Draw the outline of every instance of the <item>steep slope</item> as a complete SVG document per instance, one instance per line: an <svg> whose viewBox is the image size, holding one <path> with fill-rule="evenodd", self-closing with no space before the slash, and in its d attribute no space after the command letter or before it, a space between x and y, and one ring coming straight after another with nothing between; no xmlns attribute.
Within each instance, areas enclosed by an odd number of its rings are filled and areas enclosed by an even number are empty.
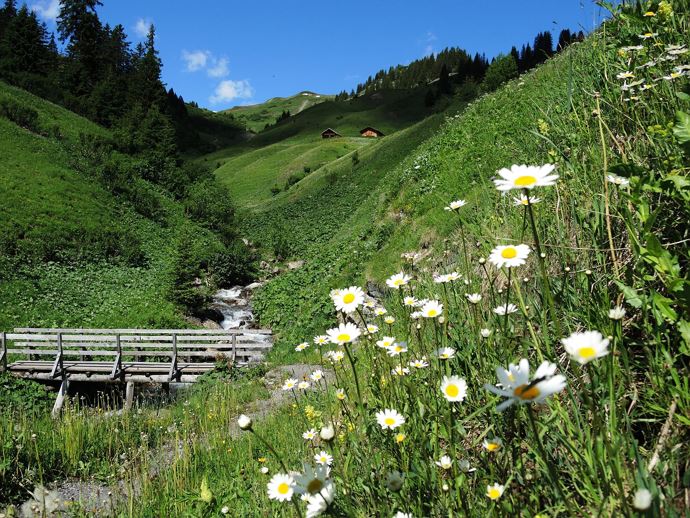
<svg viewBox="0 0 690 518"><path fill-rule="evenodd" d="M332 100L334 96L314 93L309 91L304 91L289 97L278 97L272 98L262 103L253 105L237 106L223 112L230 114L239 122L244 124L249 130L257 133L263 130L267 124L272 126L281 114L289 111L291 115L295 115L315 105L325 101Z"/></svg>
<svg viewBox="0 0 690 518"><path fill-rule="evenodd" d="M37 120L21 126L6 117L0 117L0 137L2 144L0 167L0 238L2 249L0 256L0 330L22 325L47 326L135 326L184 325L179 312L168 300L169 271L175 257L174 238L182 229L189 227L197 237L194 246L217 248L221 245L215 236L185 219L181 205L149 186L146 191L160 207L161 220L155 221L139 214L130 203L116 197L95 179L75 170L75 163L81 151L80 135L108 138L108 131L67 110L19 89L0 83L0 104L19 121L17 114L28 107L38 114Z"/></svg>

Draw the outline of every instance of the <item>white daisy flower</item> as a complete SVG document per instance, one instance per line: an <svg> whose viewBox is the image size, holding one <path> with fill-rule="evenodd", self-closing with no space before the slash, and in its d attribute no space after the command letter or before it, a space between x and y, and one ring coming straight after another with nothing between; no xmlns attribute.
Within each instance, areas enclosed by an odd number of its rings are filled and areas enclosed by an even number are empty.
<svg viewBox="0 0 690 518"><path fill-rule="evenodd" d="M362 289L356 286L352 286L346 289L338 290L337 294L332 299L336 309L345 313L352 313L364 302L364 293Z"/></svg>
<svg viewBox="0 0 690 518"><path fill-rule="evenodd" d="M518 245L500 245L495 247L492 251L489 257L489 261L497 267L512 267L524 265L531 250L529 246L525 244L520 244Z"/></svg>
<svg viewBox="0 0 690 518"><path fill-rule="evenodd" d="M397 289L409 283L411 279L411 277L403 272L394 275L387 279L386 283L390 288Z"/></svg>
<svg viewBox="0 0 690 518"><path fill-rule="evenodd" d="M454 271L452 272L451 272L446 275L448 281L446 282L453 282L459 279L461 276L458 272Z"/></svg>
<svg viewBox="0 0 690 518"><path fill-rule="evenodd" d="M538 186L549 186L554 185L559 176L552 173L556 166L552 164L546 164L542 166L514 165L509 169L505 168L496 172L501 177L493 181L499 191L507 191L513 189L531 189Z"/></svg>
<svg viewBox="0 0 690 518"><path fill-rule="evenodd" d="M453 375L452 377L444 376L441 386L441 391L446 400L453 402L461 402L465 399L467 392L467 384L465 380L457 376Z"/></svg>
<svg viewBox="0 0 690 518"><path fill-rule="evenodd" d="M280 473L274 475L267 484L269 499L280 501L290 501L294 493L295 481L292 476Z"/></svg>
<svg viewBox="0 0 690 518"><path fill-rule="evenodd" d="M395 323L395 318L392 316L386 316L384 319L384 323L391 325L394 323Z"/></svg>
<svg viewBox="0 0 690 518"><path fill-rule="evenodd" d="M435 318L442 315L443 311L443 306L440 302L435 300L431 300L426 303L421 309L422 317L427 318Z"/></svg>
<svg viewBox="0 0 690 518"><path fill-rule="evenodd" d="M408 307L413 307L416 305L417 301L416 297L406 296L403 301L404 305Z"/></svg>
<svg viewBox="0 0 690 518"><path fill-rule="evenodd" d="M532 380L529 375L529 363L527 359L522 359L517 366L512 363L506 370L499 366L496 371L501 387L485 384L485 389L493 393L508 398L498 406L497 411L501 412L515 403L523 404L534 403L541 403L548 397L563 390L566 384L566 377L556 373L557 368L555 364L545 361L538 367Z"/></svg>
<svg viewBox="0 0 690 518"><path fill-rule="evenodd" d="M488 338L491 334L491 330L487 328L484 328L480 330L480 335L484 338Z"/></svg>
<svg viewBox="0 0 690 518"><path fill-rule="evenodd" d="M395 343L395 337L388 336L384 336L382 339L377 341L376 344L379 347L386 349Z"/></svg>
<svg viewBox="0 0 690 518"><path fill-rule="evenodd" d="M388 311L384 308L382 307L378 307L374 309L374 314L377 316L384 316L387 312Z"/></svg>
<svg viewBox="0 0 690 518"><path fill-rule="evenodd" d="M319 435L321 439L327 442L329 442L333 439L335 435L335 431L333 426L331 425L327 425L323 427L322 428Z"/></svg>
<svg viewBox="0 0 690 518"><path fill-rule="evenodd" d="M433 276L433 279L434 283L441 284L449 282L449 277L445 274L438 274Z"/></svg>
<svg viewBox="0 0 690 518"><path fill-rule="evenodd" d="M621 186L626 186L630 183L629 179L613 174L608 174L607 177L607 181L613 184Z"/></svg>
<svg viewBox="0 0 690 518"><path fill-rule="evenodd" d="M243 430L247 430L251 429L252 425L252 421L250 417L244 414L243 414L239 416L238 421L238 426Z"/></svg>
<svg viewBox="0 0 690 518"><path fill-rule="evenodd" d="M303 351L309 347L309 344L306 342L302 342L295 347L295 351L299 352Z"/></svg>
<svg viewBox="0 0 690 518"><path fill-rule="evenodd" d="M327 330L327 334L331 343L342 345L347 343L351 343L357 340L361 333L361 332L355 324L349 323L339 325L338 327Z"/></svg>
<svg viewBox="0 0 690 518"><path fill-rule="evenodd" d="M475 304L479 303L482 299L482 298L481 294L477 293L474 293L465 295L470 303Z"/></svg>
<svg viewBox="0 0 690 518"><path fill-rule="evenodd" d="M400 511L399 511L392 517L395 518L414 518L412 514L411 513L407 513Z"/></svg>
<svg viewBox="0 0 690 518"><path fill-rule="evenodd" d="M397 410L391 409L386 409L376 413L376 420L383 430L388 429L392 430L400 426L405 423L405 418Z"/></svg>
<svg viewBox="0 0 690 518"><path fill-rule="evenodd" d="M503 445L503 441L499 438L495 437L491 439L485 439L482 444L483 448L490 452L498 451Z"/></svg>
<svg viewBox="0 0 690 518"><path fill-rule="evenodd" d="M505 490L505 486L495 483L495 484L487 486L486 496L492 500L497 500L501 497Z"/></svg>
<svg viewBox="0 0 690 518"><path fill-rule="evenodd" d="M310 387L310 383L307 381L302 381L298 383L297 388L301 390L305 390L309 388Z"/></svg>
<svg viewBox="0 0 690 518"><path fill-rule="evenodd" d="M639 38L645 40L653 38L659 35L657 34L659 33L646 32L648 33L645 33L638 35Z"/></svg>
<svg viewBox="0 0 690 518"><path fill-rule="evenodd" d="M323 377L324 375L322 370L318 369L311 374L310 377L312 381L317 382L324 378Z"/></svg>
<svg viewBox="0 0 690 518"><path fill-rule="evenodd" d="M345 354L344 351L338 351L330 351L327 355L333 363L337 363L341 362L344 358Z"/></svg>
<svg viewBox="0 0 690 518"><path fill-rule="evenodd" d="M625 317L626 311L622 306L618 305L611 309L610 309L608 313L608 317L612 320L621 320Z"/></svg>
<svg viewBox="0 0 690 518"><path fill-rule="evenodd" d="M409 362L409 365L417 369L420 369L428 367L429 365L425 358L420 358L422 359L415 359Z"/></svg>
<svg viewBox="0 0 690 518"><path fill-rule="evenodd" d="M316 430L315 429L311 429L309 430L308 430L302 434L303 439L310 441L315 439L317 434Z"/></svg>
<svg viewBox="0 0 690 518"><path fill-rule="evenodd" d="M514 205L519 206L534 205L540 202L542 198L531 196L527 196L524 194L522 194L518 197L513 197Z"/></svg>
<svg viewBox="0 0 690 518"><path fill-rule="evenodd" d="M307 501L306 518L314 518L324 513L332 503L335 497L335 486L333 482L329 480L325 484L323 488L316 494L308 496Z"/></svg>
<svg viewBox="0 0 690 518"><path fill-rule="evenodd" d="M377 325L371 324L367 324L366 328L368 333L370 334L374 334L378 332L379 328Z"/></svg>
<svg viewBox="0 0 690 518"><path fill-rule="evenodd" d="M609 340L604 338L600 332L597 331L574 332L570 336L561 340L565 350L571 357L575 361L583 365L588 363L593 360L600 358L609 354Z"/></svg>
<svg viewBox="0 0 690 518"><path fill-rule="evenodd" d="M325 345L325 344L329 343L329 339L327 335L319 335L315 337L314 336L313 343L317 345Z"/></svg>
<svg viewBox="0 0 690 518"><path fill-rule="evenodd" d="M303 464L303 473L294 475L295 485L295 492L301 495L305 494L312 495L317 494L325 487L329 473L329 467L325 464L320 464L315 467L310 464Z"/></svg>
<svg viewBox="0 0 690 518"><path fill-rule="evenodd" d="M417 320L423 317L421 311L415 311L410 314L410 318L413 320Z"/></svg>
<svg viewBox="0 0 690 518"><path fill-rule="evenodd" d="M629 71L625 71L616 75L616 78L619 79L631 79L635 77L633 73Z"/></svg>
<svg viewBox="0 0 690 518"><path fill-rule="evenodd" d="M333 458L327 451L322 451L316 454L315 453L314 459L317 464L330 466L332 464Z"/></svg>
<svg viewBox="0 0 690 518"><path fill-rule="evenodd" d="M346 398L346 394L344 389L343 388L339 388L337 389L336 390L336 398L341 401L345 400Z"/></svg>
<svg viewBox="0 0 690 518"><path fill-rule="evenodd" d="M396 368L392 369L391 374L397 376L405 376L409 374L410 373L410 369L405 367L397 366Z"/></svg>
<svg viewBox="0 0 690 518"><path fill-rule="evenodd" d="M297 385L298 384L298 380L294 378L288 378L284 383L281 389L285 391L294 389Z"/></svg>
<svg viewBox="0 0 690 518"><path fill-rule="evenodd" d="M444 210L449 211L456 211L465 206L467 202L464 200L457 200L450 202L450 204L444 208Z"/></svg>
<svg viewBox="0 0 690 518"><path fill-rule="evenodd" d="M454 348L448 347L438 349L435 353L437 358L444 360L450 359L454 357L456 352Z"/></svg>
<svg viewBox="0 0 690 518"><path fill-rule="evenodd" d="M395 343L387 347L387 352L389 356L394 357L399 355L408 351L408 349L405 342L401 342L399 343Z"/></svg>
<svg viewBox="0 0 690 518"><path fill-rule="evenodd" d="M517 308L514 304L510 303L506 305L499 306L493 309L493 312L498 315L503 316L507 314L511 314L517 312L518 310Z"/></svg>
<svg viewBox="0 0 690 518"><path fill-rule="evenodd" d="M435 462L437 466L441 468L441 469L448 470L452 467L452 460L449 456L445 455Z"/></svg>

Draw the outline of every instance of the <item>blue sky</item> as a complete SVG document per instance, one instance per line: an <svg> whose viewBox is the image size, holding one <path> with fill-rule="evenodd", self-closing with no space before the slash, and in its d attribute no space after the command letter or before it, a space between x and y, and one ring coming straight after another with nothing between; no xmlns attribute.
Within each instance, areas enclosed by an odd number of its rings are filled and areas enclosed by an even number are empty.
<svg viewBox="0 0 690 518"><path fill-rule="evenodd" d="M590 32L606 14L591 0L485 0L481 2L462 0L410 0L357 2L300 0L196 0L192 2L177 0L102 0L104 5L98 10L101 19L113 25L121 22L133 43L143 40L148 23L154 23L157 31L157 46L164 64L163 81L186 99L217 111L236 105L257 103L276 96L288 96L303 90L330 93L351 89L381 68L406 63L449 46L457 46L472 52L486 53L489 58L532 40L537 32L550 29L557 35L563 27ZM59 0L28 0L30 6L54 29Z"/></svg>

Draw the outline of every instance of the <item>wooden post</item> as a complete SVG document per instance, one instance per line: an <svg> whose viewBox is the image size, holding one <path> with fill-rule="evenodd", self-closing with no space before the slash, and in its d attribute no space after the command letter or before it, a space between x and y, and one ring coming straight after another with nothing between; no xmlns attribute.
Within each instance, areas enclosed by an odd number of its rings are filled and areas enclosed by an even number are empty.
<svg viewBox="0 0 690 518"><path fill-rule="evenodd" d="M0 337L0 345L2 350L0 352L0 371L7 371L7 349L6 332L3 331Z"/></svg>
<svg viewBox="0 0 690 518"><path fill-rule="evenodd" d="M177 335L173 332L172 339L172 343L173 349L172 353L171 364L168 380L171 381L178 376L177 361Z"/></svg>
<svg viewBox="0 0 690 518"><path fill-rule="evenodd" d="M134 381L128 381L126 385L126 390L124 406L124 411L127 412L131 410L133 404L134 386Z"/></svg>
<svg viewBox="0 0 690 518"><path fill-rule="evenodd" d="M122 382L124 382L124 372L122 368L122 354L120 334L116 334L116 347L117 351L116 353L116 357L111 374L111 379L114 379L119 376Z"/></svg>
<svg viewBox="0 0 690 518"><path fill-rule="evenodd" d="M51 373L51 377L55 378L60 374L64 382L66 378L66 374L64 370L63 357L62 333L58 333L57 338L58 350L58 354L53 366Z"/></svg>
<svg viewBox="0 0 690 518"><path fill-rule="evenodd" d="M63 378L54 406L51 413L51 417L56 420L60 415L69 387L69 381Z"/></svg>
<svg viewBox="0 0 690 518"><path fill-rule="evenodd" d="M234 367L236 363L237 349L237 335L233 333L232 338L232 363L233 367Z"/></svg>

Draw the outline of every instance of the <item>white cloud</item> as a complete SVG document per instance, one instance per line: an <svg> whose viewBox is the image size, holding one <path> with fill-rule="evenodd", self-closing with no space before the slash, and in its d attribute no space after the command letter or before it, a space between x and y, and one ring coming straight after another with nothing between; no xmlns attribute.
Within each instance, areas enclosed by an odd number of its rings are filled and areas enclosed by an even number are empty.
<svg viewBox="0 0 690 518"><path fill-rule="evenodd" d="M143 38L147 36L149 31L152 24L151 20L143 18L139 18L136 22L134 26L134 32L139 38Z"/></svg>
<svg viewBox="0 0 690 518"><path fill-rule="evenodd" d="M214 95L209 98L211 104L217 104L232 101L236 99L247 99L252 97L254 92L248 80L225 80L220 82L216 88Z"/></svg>
<svg viewBox="0 0 690 518"><path fill-rule="evenodd" d="M202 50L192 51L182 50L182 58L186 65L186 70L190 72L194 72L198 70L202 69L206 67L210 57L210 52Z"/></svg>
<svg viewBox="0 0 690 518"><path fill-rule="evenodd" d="M31 10L35 12L38 16L46 20L51 21L55 21L59 14L60 10L60 0L41 0L31 6Z"/></svg>
<svg viewBox="0 0 690 518"><path fill-rule="evenodd" d="M207 73L209 77L218 78L225 77L229 74L228 59L229 58L223 57L216 60L214 57L214 62L212 67L208 68Z"/></svg>
<svg viewBox="0 0 690 518"><path fill-rule="evenodd" d="M428 31L425 38L426 44L424 50L424 56L429 56L434 54L434 47L433 42L437 41L437 37L432 31Z"/></svg>

